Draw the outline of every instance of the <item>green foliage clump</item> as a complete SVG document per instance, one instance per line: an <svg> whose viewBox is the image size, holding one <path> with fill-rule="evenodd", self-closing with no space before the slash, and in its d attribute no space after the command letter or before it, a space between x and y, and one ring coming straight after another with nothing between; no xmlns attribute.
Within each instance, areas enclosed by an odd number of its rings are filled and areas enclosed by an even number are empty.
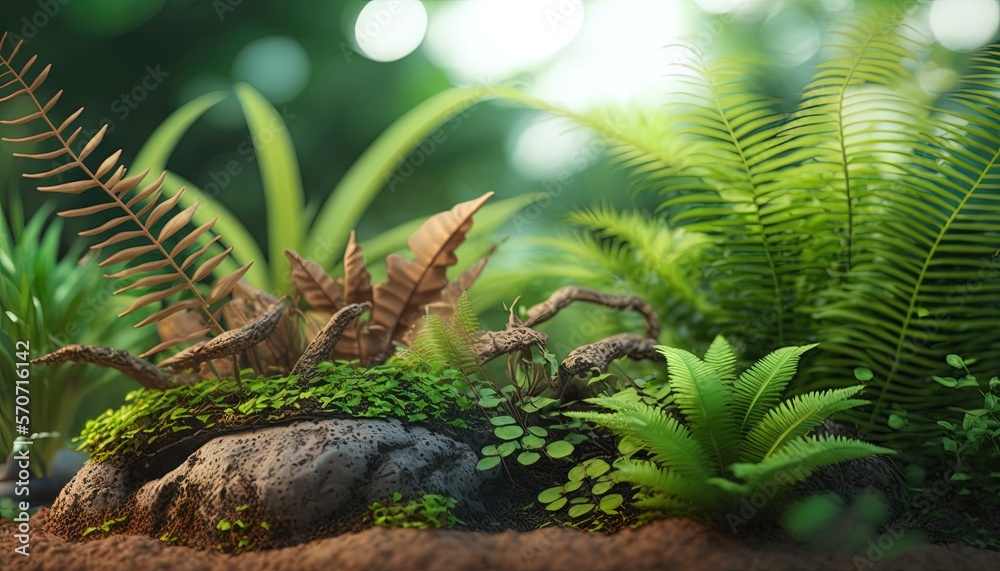
<svg viewBox="0 0 1000 571"><path fill-rule="evenodd" d="M380 502L375 502L368 507L369 512L365 519L376 526L387 527L424 529L433 528L452 528L463 523L454 513L458 501L451 497L434 494L423 494L419 500L402 501L404 497L398 492L394 492L390 501L384 504Z"/></svg>
<svg viewBox="0 0 1000 571"><path fill-rule="evenodd" d="M619 493L609 493L615 485L608 462L599 458L592 458L579 463L569 470L566 482L562 485L551 487L538 494L537 499L549 511L557 511L567 508L568 517L575 519L597 512L598 516L589 519L587 530L598 531L604 527L603 515L617 515L625 498ZM573 522L570 526L579 527L580 524Z"/></svg>
<svg viewBox="0 0 1000 571"><path fill-rule="evenodd" d="M245 516L250 505L243 504L232 509L235 513L232 518L220 518L215 527L220 542L216 544L216 549L223 552L250 551L258 547L260 539L270 533L271 529L270 525L265 521L254 523ZM178 537L170 534L165 534L160 539L167 543L174 543L178 541Z"/></svg>
<svg viewBox="0 0 1000 571"><path fill-rule="evenodd" d="M634 188L658 196L660 244L673 245L667 252L684 253L676 238L680 230L709 239L689 254L701 262L691 284L667 280L657 284L695 313L707 297L711 322L756 357L771 347L820 341L823 349L799 381L801 388L813 390L848 386L851 370L861 364L875 372L870 409L846 414L874 438L894 437L886 423L894 405L930 412L950 403L968 406L960 394L925 385L925 372L937 369L951 346L980 355L992 368L1000 364L1000 304L995 302L998 283L997 230L1000 226L1000 129L994 103L1000 45L984 46L945 94L923 88L914 62L928 61L933 45L902 23L906 11L894 8L863 14L832 26L811 80L804 87L797 105L788 110L759 88L759 78L768 71L751 58L713 61L693 52L678 67L679 92L670 94L663 112L611 111L575 118L610 138L611 153L634 172ZM605 236L589 242L563 240L560 249L603 267L607 276L647 275L649 235L620 229L619 215L583 213L573 218L590 229L606 226ZM684 336L681 347L708 344L708 327L665 332ZM675 305L660 306L664 323L671 323ZM626 278L618 282L639 294L646 288ZM649 277L670 276L669 270L648 272ZM924 441L916 434L907 444L918 445ZM691 294L693 280L700 280L700 289Z"/></svg>
<svg viewBox="0 0 1000 571"><path fill-rule="evenodd" d="M0 317L0 370L6 371L0 379L0 393L5 403L14 403L16 362L27 361L17 356L19 341L28 342L28 358L38 357L67 343L94 343L132 350L147 345L151 332L134 330L128 322L115 318L133 302L129 295L111 296L120 285L105 279L95 260L84 258L78 242L63 256L59 258L59 243L62 225L60 221L47 222L51 209L43 208L25 224L18 204L13 199L11 207L4 210L11 223L0 215L0 297L4 301ZM38 467L48 464L52 456L89 413L98 411L124 396L128 386L116 372L83 363L73 367L30 367L29 372L32 427L39 433L46 432L50 438L40 436L35 439L32 456L40 461ZM0 407L0 456L5 458L13 446L15 409L12 405ZM100 402L96 410L86 404Z"/></svg>
<svg viewBox="0 0 1000 571"><path fill-rule="evenodd" d="M889 418L893 427L903 432L928 433L931 427L927 450L930 456L951 468L948 478L955 484L958 495L974 494L986 501L994 503L1000 501L1000 386L1000 377L993 376L983 385L969 369L978 362L974 359L964 359L956 354L948 354L946 361L960 376L931 376L934 382L953 391L975 395L981 405L974 408L951 407L930 415L912 414L901 408Z"/></svg>
<svg viewBox="0 0 1000 571"><path fill-rule="evenodd" d="M343 362L321 364L317 370L321 373L305 387L296 376L273 379L244 380L244 398L239 398L234 379L210 380L163 390L140 389L129 394L124 405L116 411L110 410L88 423L80 436L80 449L86 450L96 462L114 457L141 454L150 449L153 443L181 432L217 427L240 426L255 420L273 421L304 411L321 412L363 418L396 418L409 422L438 422L458 427L466 427L458 413L471 407L471 403L448 379L439 374L399 368L387 365L358 370Z"/></svg>
<svg viewBox="0 0 1000 571"><path fill-rule="evenodd" d="M110 519L98 526L87 526L81 533L81 537L85 537L93 533L98 532L109 533L112 527L114 527L124 522L127 518L127 516L122 516L120 517Z"/></svg>
<svg viewBox="0 0 1000 571"><path fill-rule="evenodd" d="M646 511L646 517L670 514L716 516L742 498L764 490L770 498L806 479L816 467L894 451L857 440L836 436L814 436L809 433L834 413L867 403L854 397L863 387L857 386L803 394L783 401L781 397L797 369L801 354L815 346L787 347L772 352L737 376L736 367L737 357L726 340L718 336L702 359L684 350L661 346L657 349L667 358L668 381L672 405L652 406L625 393L586 400L615 412L568 412L564 414L603 426L621 436L620 458L614 462L613 480L633 484L640 492L634 505Z"/></svg>

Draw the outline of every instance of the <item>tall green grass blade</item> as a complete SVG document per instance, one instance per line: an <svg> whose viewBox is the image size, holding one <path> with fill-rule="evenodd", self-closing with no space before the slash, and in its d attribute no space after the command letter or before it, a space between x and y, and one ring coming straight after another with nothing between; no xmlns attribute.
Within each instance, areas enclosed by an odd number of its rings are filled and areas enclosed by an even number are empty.
<svg viewBox="0 0 1000 571"><path fill-rule="evenodd" d="M429 135L444 123L470 107L494 97L494 92L481 88L455 88L438 94L417 106L392 124L363 154L350 168L321 209L312 225L312 230L306 241L305 257L316 261L328 269L334 266L337 258L342 252L351 229L355 228L362 215L397 167Z"/></svg>
<svg viewBox="0 0 1000 571"><path fill-rule="evenodd" d="M281 115L261 94L247 84L237 84L234 89L243 109L244 115L253 140L264 190L267 213L268 259L271 265L271 284L281 284L291 268L284 254L285 249L301 250L308 220L303 219L304 203L301 177L294 147L289 133Z"/></svg>

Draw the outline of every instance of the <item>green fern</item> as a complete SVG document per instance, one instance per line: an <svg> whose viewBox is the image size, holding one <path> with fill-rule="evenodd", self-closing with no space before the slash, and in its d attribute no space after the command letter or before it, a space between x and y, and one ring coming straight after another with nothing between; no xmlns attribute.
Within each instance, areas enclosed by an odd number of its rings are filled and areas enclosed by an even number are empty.
<svg viewBox="0 0 1000 571"><path fill-rule="evenodd" d="M449 316L427 315L423 319L418 333L412 344L412 349L403 349L399 357L412 364L420 363L435 369L456 369L466 376L473 374L479 367L473 348L476 333L479 329L479 323L467 293L463 292L454 303L454 311Z"/></svg>
<svg viewBox="0 0 1000 571"><path fill-rule="evenodd" d="M962 397L925 382L927 372L943 372L940 364L953 348L988 356L983 365L999 368L1000 277L996 253L1000 243L1000 119L996 109L996 87L1000 78L1000 46L989 46L974 55L957 88L937 102L917 85L912 68L930 47L902 24L906 9L870 12L835 27L796 109L789 113L754 87L755 62L703 60L696 53L678 72L681 87L662 114L601 111L581 120L616 142L611 151L635 176L634 189L662 194L660 235L670 237L683 230L710 239L697 256L704 270L691 281L714 323L757 358L767 346L821 342L823 349L794 387L796 392L848 386L854 367L872 369L873 406L847 415L875 438L893 437L899 446L905 444L886 424L893 407L924 413L960 402ZM589 258L609 275L626 275L646 262L600 240L562 246L585 257L584 250L603 249ZM679 326L667 331L671 343L695 346L707 345L709 328ZM611 228L615 216L602 212L599 217ZM640 294L643 286L625 282L628 288ZM596 217L588 214L578 219L592 225ZM923 435L913 434L906 441L919 443ZM655 244L655 235L641 238Z"/></svg>
<svg viewBox="0 0 1000 571"><path fill-rule="evenodd" d="M894 451L840 436L811 437L810 432L834 413L868 403L854 398L863 386L808 393L781 402L780 396L796 371L800 356L814 346L788 347L772 352L742 373L734 383L736 356L727 340L717 336L704 360L688 352L663 346L658 348L668 361L668 384L677 410L649 405L626 394L588 399L589 403L615 411L611 413L589 412L563 413L607 428L622 438L623 457L616 461L612 478L634 485L640 494L636 505L654 514L722 513L742 497L766 488L770 496L802 481L818 467L879 454L890 454Z"/></svg>

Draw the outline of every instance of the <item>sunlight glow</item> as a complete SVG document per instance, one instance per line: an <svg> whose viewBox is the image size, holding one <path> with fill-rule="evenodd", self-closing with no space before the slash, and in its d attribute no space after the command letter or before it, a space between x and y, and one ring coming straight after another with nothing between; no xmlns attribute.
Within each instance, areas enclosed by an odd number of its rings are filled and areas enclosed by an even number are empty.
<svg viewBox="0 0 1000 571"><path fill-rule="evenodd" d="M591 133L564 119L551 116L543 116L530 122L522 129L513 133L509 159L512 165L524 175L535 180L556 180L564 173L572 173L584 169L599 152L587 153L587 145L593 138Z"/></svg>
<svg viewBox="0 0 1000 571"><path fill-rule="evenodd" d="M419 0L372 0L365 5L360 14L355 25L355 39L360 52L369 59L381 62L397 61L415 51L423 40L428 28L428 16L425 8Z"/></svg>
<svg viewBox="0 0 1000 571"><path fill-rule="evenodd" d="M929 12L929 24L934 37L943 46L954 51L965 51L974 50L986 44L995 37L1000 27L1000 5L997 0L934 0Z"/></svg>
<svg viewBox="0 0 1000 571"><path fill-rule="evenodd" d="M545 61L575 38L584 23L584 6L582 0L464 0L443 3L433 14L425 47L431 59L453 74L458 82L493 83Z"/></svg>

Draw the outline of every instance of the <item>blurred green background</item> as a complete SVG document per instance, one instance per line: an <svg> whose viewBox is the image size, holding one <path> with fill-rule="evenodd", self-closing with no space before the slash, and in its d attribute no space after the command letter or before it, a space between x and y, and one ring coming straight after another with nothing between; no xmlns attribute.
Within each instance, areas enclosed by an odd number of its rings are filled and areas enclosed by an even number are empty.
<svg viewBox="0 0 1000 571"><path fill-rule="evenodd" d="M669 44L691 39L706 55L727 54L759 63L758 86L781 105L793 109L819 58L819 50L832 23L873 3L912 9L908 24L939 39L925 82L948 84L973 49L995 38L996 0L943 0L921 3L866 0L539 0L532 2L471 0L404 2L405 18L388 2L365 14L366 2L295 0L272 2L248 0L3 0L0 27L27 40L26 50L55 65L46 89L66 91L58 108L63 115L82 105L87 108L79 123L92 131L108 123L104 150L125 149L121 160L128 165L150 135L174 111L198 96L246 81L270 100L282 114L297 152L309 212L314 212L367 147L400 116L431 96L455 85L508 85L577 111L625 103L655 108L661 100ZM497 200L535 193L548 193L544 202L495 232L495 241L509 235L484 276L504 276L508 302L521 293L527 306L539 301L556 285L543 277L534 279L522 262L538 248L529 238L547 235L566 236L562 223L571 209L601 205L652 212L658 197L630 194L626 173L616 167L586 131L562 119L509 103L489 102L460 115L413 155L388 182L358 225L360 243L397 224L434 213L493 189ZM262 246L266 246L265 198L248 131L235 96L211 109L183 138L167 167L194 182L238 216ZM0 144L0 207L9 219L15 202L21 201L26 218L39 211L48 197L19 175L30 165L11 158L12 146ZM77 415L76 425L132 386L105 378L107 399ZM980 37L960 19L953 23L955 12L980 10L987 25ZM85 222L66 220L58 250L65 255ZM482 317L485 327L501 328L506 313L494 302ZM59 210L86 205L87 195L60 197ZM581 309L565 318L561 332L585 314ZM426 13L426 36L421 26L419 13Z"/></svg>

